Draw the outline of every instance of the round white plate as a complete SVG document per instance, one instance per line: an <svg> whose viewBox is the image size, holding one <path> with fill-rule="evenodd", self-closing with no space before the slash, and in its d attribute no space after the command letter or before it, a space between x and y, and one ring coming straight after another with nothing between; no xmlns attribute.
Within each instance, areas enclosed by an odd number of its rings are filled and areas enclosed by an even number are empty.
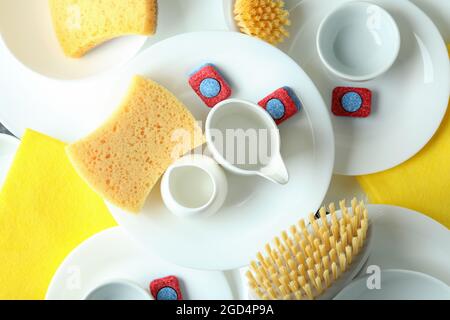
<svg viewBox="0 0 450 320"><path fill-rule="evenodd" d="M441 281L422 273L406 270L383 270L380 274L380 289L369 289L367 285L367 277L361 277L354 281L340 292L334 299L337 300L450 300L450 287Z"/></svg>
<svg viewBox="0 0 450 320"><path fill-rule="evenodd" d="M101 232L88 239L71 252L62 263L53 277L46 295L47 300L81 300L93 289L99 285L111 280L123 279L132 281L148 291L150 281L167 276L173 275L179 278L182 292L185 300L212 299L210 300L223 299L228 300L233 298L229 284L222 272L202 271L183 268L162 260L147 250L143 250L141 246L132 240L122 228L116 227Z"/></svg>
<svg viewBox="0 0 450 320"><path fill-rule="evenodd" d="M111 109L103 110L98 108L98 103L107 97L111 90L111 84L115 83L114 77L119 69L126 66L120 66L120 61L114 61L114 67L110 72L101 73L94 77L85 78L81 81L60 81L46 78L27 68L13 56L4 41L0 41L0 122L8 128L16 137L21 137L27 127L64 141L70 141L82 134L86 134L98 124L99 120L107 116ZM221 8L212 0L165 0L159 2L158 29L156 35L149 37L143 48L149 47L155 43L180 33L204 30L222 30L226 29ZM92 52L96 56L104 51L125 41L135 41L128 37L124 37L102 46ZM20 2L33 7L38 3L48 0L2 0L0 7L6 4L14 6ZM12 16L18 24L25 26L36 22L37 15L29 21L21 14L19 18ZM16 33L9 35L18 41L23 38L33 35L35 31L31 28L25 32ZM91 57L77 62L89 64L95 69L104 66L105 61L90 62ZM38 50L34 50L27 53L33 55L32 59L38 59L42 53ZM73 72L82 72L85 67L75 66ZM128 61L137 53L136 49L132 55L128 55L124 61ZM56 64L54 60L46 57L44 62L51 62ZM0 25L2 25L1 17L4 12L0 12ZM42 6L35 10L42 11ZM143 47L141 41L138 47ZM0 33L4 33L1 26ZM121 52L117 54L129 54Z"/></svg>
<svg viewBox="0 0 450 320"><path fill-rule="evenodd" d="M404 208L386 205L369 205L368 210L374 226L374 233L372 247L372 251L368 261L368 265L376 265L383 269L406 269L424 273L443 281L450 286L450 275L449 271L450 261L450 233L448 229L434 220L418 212Z"/></svg>
<svg viewBox="0 0 450 320"><path fill-rule="evenodd" d="M338 86L347 86L366 87L373 91L373 111L370 117L363 119L331 116L336 137L336 158L335 173L349 175L358 175L372 173L388 169L405 161L414 155L427 143L439 126L446 110L449 96L449 60L444 43L438 31L429 18L413 4L405 0L394 1L386 0L378 0L370 1L383 7L391 14L398 24L401 36L401 47L398 59L392 68L383 76L367 82L348 82L332 76L320 62L316 46L316 36L319 24L330 11L349 0L304 0L291 10L291 37L280 47L286 52L308 73L321 92L327 104L327 108L331 115L331 91Z"/></svg>
<svg viewBox="0 0 450 320"><path fill-rule="evenodd" d="M68 80L77 79L92 76L120 65L130 60L143 46L147 40L147 36L132 36L120 37L102 44L80 59L75 59L65 56L56 36L51 17L48 0L9 0L0 2L0 31L4 42L16 59L35 72L47 77Z"/></svg>
<svg viewBox="0 0 450 320"><path fill-rule="evenodd" d="M21 141L12 136L4 134L0 134L0 189L3 184L13 160L17 149Z"/></svg>
<svg viewBox="0 0 450 320"><path fill-rule="evenodd" d="M303 71L287 56L277 49L253 38L238 33L226 32L205 32L180 35L157 44L145 51L129 64L125 73L121 75L117 86L110 91L115 93L106 103L97 105L98 109L113 110L113 106L117 106L128 86L132 75L139 74L154 79L176 94L189 108L198 120L204 121L210 109L205 106L195 94L188 84L188 75L191 70L207 61L216 64L230 80L234 91L233 97L256 102L280 87L286 85L291 87L303 102L303 110L280 127L282 154L290 175L290 182L284 186L277 185L258 177L246 177L228 174L229 193L223 208L214 216L199 220L179 219L166 209L161 199L159 185L155 186L142 212L137 215L126 213L112 206L109 207L117 221L129 231L131 235L166 259L188 267L207 269L229 269L245 265L262 245L280 230L285 228L310 211L316 211L325 196L331 177L334 158L334 140L329 116L319 92Z"/></svg>

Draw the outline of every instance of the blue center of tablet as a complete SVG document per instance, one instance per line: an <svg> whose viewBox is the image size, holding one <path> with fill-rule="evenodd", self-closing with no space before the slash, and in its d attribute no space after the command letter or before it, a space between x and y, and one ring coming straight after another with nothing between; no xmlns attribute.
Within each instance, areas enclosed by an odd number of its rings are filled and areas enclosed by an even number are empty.
<svg viewBox="0 0 450 320"><path fill-rule="evenodd" d="M274 98L274 99L269 100L266 105L266 109L268 113L272 116L273 119L278 120L282 118L285 114L285 108L282 102L278 99Z"/></svg>
<svg viewBox="0 0 450 320"><path fill-rule="evenodd" d="M355 112L359 110L361 108L362 104L362 99L360 95L358 93L354 92L349 92L345 94L344 94L341 100L342 107L348 112Z"/></svg>
<svg viewBox="0 0 450 320"><path fill-rule="evenodd" d="M204 97L209 98L213 98L217 96L220 93L221 89L220 83L215 79L211 78L205 78L200 84L200 92Z"/></svg>
<svg viewBox="0 0 450 320"><path fill-rule="evenodd" d="M163 287L157 294L157 300L177 300L178 296L177 297L177 293L173 288L169 287Z"/></svg>

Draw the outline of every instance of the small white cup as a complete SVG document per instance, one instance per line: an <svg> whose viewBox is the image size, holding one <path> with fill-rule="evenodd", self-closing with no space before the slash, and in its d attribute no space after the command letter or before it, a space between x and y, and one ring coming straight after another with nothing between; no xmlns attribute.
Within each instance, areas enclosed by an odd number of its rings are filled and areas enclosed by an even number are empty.
<svg viewBox="0 0 450 320"><path fill-rule="evenodd" d="M130 281L126 280L114 280L98 286L88 293L84 299L85 300L154 300L150 294L145 290L138 285Z"/></svg>
<svg viewBox="0 0 450 320"><path fill-rule="evenodd" d="M181 158L169 167L163 176L161 183L161 193L163 201L168 209L174 214L180 217L189 217L200 216L205 217L210 216L217 212L222 206L225 201L228 191L228 185L226 176L221 167L211 158L207 156L198 154L193 154Z"/></svg>
<svg viewBox="0 0 450 320"><path fill-rule="evenodd" d="M229 171L239 175L258 175L278 184L286 184L290 178L280 152L280 139L279 130L276 124L270 115L262 108L258 105L244 100L236 99L228 99L216 105L210 112L206 120L205 131L208 147L216 161ZM232 138L238 139L238 143L247 143L243 140L248 139L254 139L248 150L240 150L238 145L235 154L231 150L233 141L229 139L230 135L236 135ZM239 158L245 158L240 164ZM261 157L266 158L261 162ZM237 159L229 159L233 157ZM243 147L247 149L245 145Z"/></svg>
<svg viewBox="0 0 450 320"><path fill-rule="evenodd" d="M400 34L396 22L387 11L379 6L366 2L355 1L346 3L330 13L320 24L317 36L317 47L320 58L327 69L340 78L352 81L361 81L370 80L379 76L388 70L394 63L399 53L400 47Z"/></svg>

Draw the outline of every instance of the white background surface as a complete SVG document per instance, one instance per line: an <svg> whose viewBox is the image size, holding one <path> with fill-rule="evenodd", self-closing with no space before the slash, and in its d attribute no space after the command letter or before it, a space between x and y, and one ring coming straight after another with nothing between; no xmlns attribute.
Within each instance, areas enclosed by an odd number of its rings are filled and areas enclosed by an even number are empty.
<svg viewBox="0 0 450 320"><path fill-rule="evenodd" d="M450 1L444 0L412 0L412 2L422 9L433 21L440 31L444 39L447 43L450 42ZM347 197L357 196L364 197L364 196L355 179L351 177L334 176L332 183L325 202L334 201ZM233 286L234 296L245 300L246 296L242 281L240 279L240 274L239 270L225 272L227 277ZM219 11L211 15L218 29L226 29L225 25L219 26L216 24L223 12ZM286 0L288 6L294 6L298 1L296 0ZM2 104L0 98L0 108L6 108L11 107ZM9 127L12 130L15 126L11 124ZM447 283L450 284L447 271ZM5 150L3 144L0 149Z"/></svg>

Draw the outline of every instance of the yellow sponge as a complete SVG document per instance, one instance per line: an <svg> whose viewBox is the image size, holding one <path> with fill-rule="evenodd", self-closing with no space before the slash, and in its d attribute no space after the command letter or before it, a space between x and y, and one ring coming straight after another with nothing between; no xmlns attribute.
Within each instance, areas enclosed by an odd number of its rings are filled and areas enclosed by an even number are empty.
<svg viewBox="0 0 450 320"><path fill-rule="evenodd" d="M129 93L119 108L106 123L86 138L68 146L67 151L70 159L80 175L101 195L112 203L130 212L139 212L150 192L161 176L172 162L192 149L204 143L203 135L193 116L183 104L169 91L155 82L141 77L137 75L133 80Z"/></svg>
<svg viewBox="0 0 450 320"><path fill-rule="evenodd" d="M119 36L132 34L143 35L147 35L154 34L156 30L157 18L157 0L49 0L49 3L55 31L58 39L66 55L75 58L79 58L86 54L89 50L106 41Z"/></svg>
<svg viewBox="0 0 450 320"><path fill-rule="evenodd" d="M240 31L251 36L257 37L273 45L275 45L283 41L289 34L286 27L290 25L289 12L284 7L284 2L280 0L236 0L234 8L235 19L240 29Z"/></svg>

